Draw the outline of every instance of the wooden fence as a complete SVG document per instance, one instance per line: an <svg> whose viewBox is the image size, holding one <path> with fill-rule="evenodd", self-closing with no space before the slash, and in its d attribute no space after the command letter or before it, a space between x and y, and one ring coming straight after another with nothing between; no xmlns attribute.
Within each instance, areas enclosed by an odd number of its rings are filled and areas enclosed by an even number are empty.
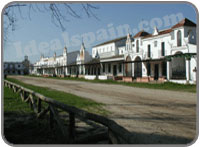
<svg viewBox="0 0 200 147"><path fill-rule="evenodd" d="M97 135L91 134L91 135L80 138L76 138L75 133L75 124L76 126L75 118L77 118L85 122L90 121L105 126L107 129L106 135L109 139L109 143L114 144L131 144L135 143L136 139L134 135L124 128L116 123L116 122L107 118L106 117L91 113L85 111L72 106L67 105L55 100L51 98L46 97L29 89L23 87L19 85L6 80L4 80L4 86L8 87L14 91L12 92L19 93L22 100L23 101L29 103L31 108L33 109L36 114L38 118L45 118L42 116L49 115L49 120L50 128L53 128L55 124L60 130L65 141L65 143L87 143L88 140L101 138L106 133L102 134L95 134ZM68 113L69 119L69 125L66 127L63 122L58 113L58 109ZM42 106L43 103L47 103L46 107Z"/></svg>

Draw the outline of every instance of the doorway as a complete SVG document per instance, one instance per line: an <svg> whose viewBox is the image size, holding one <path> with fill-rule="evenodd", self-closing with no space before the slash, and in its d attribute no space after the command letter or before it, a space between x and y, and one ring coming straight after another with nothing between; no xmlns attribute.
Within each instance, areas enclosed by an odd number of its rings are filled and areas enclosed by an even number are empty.
<svg viewBox="0 0 200 147"><path fill-rule="evenodd" d="M159 74L159 68L158 64L155 64L154 73L154 80L158 80Z"/></svg>
<svg viewBox="0 0 200 147"><path fill-rule="evenodd" d="M117 74L117 65L113 65L113 76L116 76Z"/></svg>

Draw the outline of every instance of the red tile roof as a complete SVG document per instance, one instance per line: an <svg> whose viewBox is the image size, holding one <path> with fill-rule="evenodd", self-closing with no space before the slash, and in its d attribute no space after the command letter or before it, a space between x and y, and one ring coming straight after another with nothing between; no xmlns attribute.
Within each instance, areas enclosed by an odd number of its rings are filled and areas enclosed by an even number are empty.
<svg viewBox="0 0 200 147"><path fill-rule="evenodd" d="M149 35L149 33L144 31L145 30L143 30L139 32L132 38L142 37L148 35Z"/></svg>
<svg viewBox="0 0 200 147"><path fill-rule="evenodd" d="M170 29L168 29L158 32L158 35L154 35L150 34L146 36L143 37L146 38L157 36L166 34L171 32L172 31L171 27Z"/></svg>
<svg viewBox="0 0 200 147"><path fill-rule="evenodd" d="M180 22L173 26L169 29L164 30L159 32L158 35L154 35L150 34L143 37L146 38L147 38L156 36L166 34L172 32L173 29L176 28L183 26L194 26L195 28L196 24L195 23L186 18L184 18L184 19L180 21Z"/></svg>
<svg viewBox="0 0 200 147"><path fill-rule="evenodd" d="M196 27L196 24L188 19L186 18L183 19L183 20L176 24L177 25L172 26L172 29L177 28L183 26L192 26Z"/></svg>

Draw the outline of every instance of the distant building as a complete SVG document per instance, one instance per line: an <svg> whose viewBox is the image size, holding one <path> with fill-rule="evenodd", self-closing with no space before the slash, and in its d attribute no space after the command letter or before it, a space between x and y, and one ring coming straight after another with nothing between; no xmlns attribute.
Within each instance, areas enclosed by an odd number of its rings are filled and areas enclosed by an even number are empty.
<svg viewBox="0 0 200 147"><path fill-rule="evenodd" d="M29 74L29 65L30 63L28 59L28 56L25 56L25 59L21 62L4 62L4 74L7 75L22 75Z"/></svg>
<svg viewBox="0 0 200 147"><path fill-rule="evenodd" d="M64 46L63 54L58 56L57 56L55 52L53 57L45 57L42 54L40 60L36 62L33 66L30 66L31 74L43 75L50 76L76 76L79 74L84 74L85 69L81 65L78 69L76 65L80 65L91 60L92 58L88 51L85 50L84 43L82 43L80 50L75 51L71 52L67 52L67 48L65 47Z"/></svg>

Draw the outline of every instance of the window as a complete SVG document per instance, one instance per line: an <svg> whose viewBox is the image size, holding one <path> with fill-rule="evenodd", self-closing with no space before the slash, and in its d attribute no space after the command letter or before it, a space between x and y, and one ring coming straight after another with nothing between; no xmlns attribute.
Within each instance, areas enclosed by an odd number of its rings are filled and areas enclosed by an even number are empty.
<svg viewBox="0 0 200 147"><path fill-rule="evenodd" d="M119 64L119 73L123 72L122 71L122 64Z"/></svg>
<svg viewBox="0 0 200 147"><path fill-rule="evenodd" d="M138 54L139 50L139 40L137 40L136 43L136 51Z"/></svg>
<svg viewBox="0 0 200 147"><path fill-rule="evenodd" d="M108 64L108 72L111 73L111 64Z"/></svg>
<svg viewBox="0 0 200 147"><path fill-rule="evenodd" d="M148 56L150 59L151 55L151 48L149 44L148 46Z"/></svg>
<svg viewBox="0 0 200 147"><path fill-rule="evenodd" d="M165 56L165 43L163 41L161 44L161 56Z"/></svg>
<svg viewBox="0 0 200 147"><path fill-rule="evenodd" d="M20 65L18 65L18 68L20 68Z"/></svg>
<svg viewBox="0 0 200 147"><path fill-rule="evenodd" d="M189 30L187 35L189 43L194 43L194 34L192 30Z"/></svg>
<svg viewBox="0 0 200 147"><path fill-rule="evenodd" d="M103 64L103 72L105 72L105 64Z"/></svg>
<svg viewBox="0 0 200 147"><path fill-rule="evenodd" d="M182 40L181 33L180 29L177 33L177 46L182 46Z"/></svg>
<svg viewBox="0 0 200 147"><path fill-rule="evenodd" d="M157 41L154 41L154 47L157 47Z"/></svg>

